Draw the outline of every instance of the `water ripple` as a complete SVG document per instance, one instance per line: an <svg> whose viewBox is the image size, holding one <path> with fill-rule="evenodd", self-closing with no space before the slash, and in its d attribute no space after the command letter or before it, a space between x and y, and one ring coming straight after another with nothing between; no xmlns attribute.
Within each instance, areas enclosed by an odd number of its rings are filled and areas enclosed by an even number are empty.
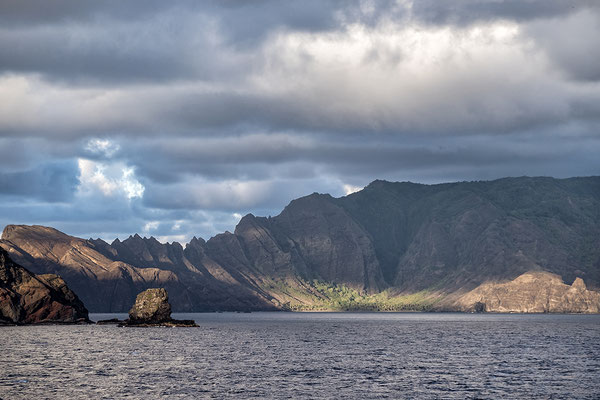
<svg viewBox="0 0 600 400"><path fill-rule="evenodd" d="M418 398L431 399L511 398L600 399L600 388L597 384L600 370L600 316L566 315L377 314L222 313L218 314L180 314L176 318L197 320L200 329L130 329L113 326L46 326L4 327L0 329L0 399L63 398L128 398L137 399L160 398L309 398L314 399L345 398L376 399Z"/></svg>

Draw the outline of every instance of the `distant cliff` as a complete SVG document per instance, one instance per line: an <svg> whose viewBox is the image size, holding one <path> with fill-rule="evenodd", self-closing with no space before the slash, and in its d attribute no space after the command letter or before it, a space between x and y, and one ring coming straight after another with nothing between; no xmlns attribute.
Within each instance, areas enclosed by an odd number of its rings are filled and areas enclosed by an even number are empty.
<svg viewBox="0 0 600 400"><path fill-rule="evenodd" d="M88 322L88 312L82 303L60 277L51 274L39 275L34 275L21 266L13 262L8 254L4 249L0 248L0 324L26 324L47 322L58 323L65 323Z"/></svg>
<svg viewBox="0 0 600 400"><path fill-rule="evenodd" d="M584 282L579 277L570 285L566 285L559 276L546 272L537 271L526 273L509 282L501 283L485 283L461 297L456 303L456 308L463 311L490 312L539 313L600 313L600 293L587 290Z"/></svg>
<svg viewBox="0 0 600 400"><path fill-rule="evenodd" d="M134 235L123 241L84 240L66 235L51 228L36 226L6 226L0 244L18 261L36 273L57 272L78 293L91 311L126 311L139 291L152 287L167 287L175 311L296 309L301 310L332 309L350 310L355 309L380 310L433 309L488 282L508 282L529 271L546 271L569 283L581 277L592 290L600 288L600 177L562 179L522 177L485 181L429 185L375 181L359 192L340 198L316 193L293 201L277 216L268 218L246 215L232 233L219 234L207 241L195 238L185 246L175 243L162 244L155 239Z"/></svg>

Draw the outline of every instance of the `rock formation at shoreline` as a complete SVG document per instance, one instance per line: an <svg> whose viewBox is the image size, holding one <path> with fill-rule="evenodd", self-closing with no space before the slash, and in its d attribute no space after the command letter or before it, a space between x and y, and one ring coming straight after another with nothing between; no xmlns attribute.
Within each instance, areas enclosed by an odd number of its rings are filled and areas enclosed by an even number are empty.
<svg viewBox="0 0 600 400"><path fill-rule="evenodd" d="M134 304L129 312L129 321L134 324L139 323L153 323L158 324L170 321L171 319L171 306L168 300L168 294L165 289L159 288L161 289L148 289L138 295Z"/></svg>
<svg viewBox="0 0 600 400"><path fill-rule="evenodd" d="M129 319L121 321L115 319L111 320L99 321L98 324L105 324L116 323L120 326L129 327L198 327L193 320L176 320L171 317L171 306L169 302L168 293L164 288L152 288L144 291L138 294L135 302L129 312Z"/></svg>
<svg viewBox="0 0 600 400"><path fill-rule="evenodd" d="M126 312L139 292L151 287L164 287L170 292L173 309L179 312L295 309L302 310L436 310L436 304L470 291L485 283L512 280L529 271L549 271L569 282L580 276L592 290L600 289L600 177L560 179L523 177L484 181L426 185L403 182L375 181L360 191L341 198L316 193L292 201L278 216L265 218L249 214L242 218L233 233L225 232L209 239L193 238L188 244L164 243L137 235L108 243L100 239L78 239L47 227L10 225L5 228L0 244L14 259L34 272L60 274L93 312Z"/></svg>
<svg viewBox="0 0 600 400"><path fill-rule="evenodd" d="M587 290L584 281L580 278L576 278L572 285L568 285L563 282L560 276L542 271L532 271L521 275L512 281L501 283L485 283L460 298L456 304L458 309L464 311L487 312L538 313L600 313L600 292Z"/></svg>
<svg viewBox="0 0 600 400"><path fill-rule="evenodd" d="M33 274L26 269L12 261L9 255L4 249L0 248L0 324L68 323L84 323L89 322L87 310L75 294L65 283L62 278L52 274L38 275Z"/></svg>

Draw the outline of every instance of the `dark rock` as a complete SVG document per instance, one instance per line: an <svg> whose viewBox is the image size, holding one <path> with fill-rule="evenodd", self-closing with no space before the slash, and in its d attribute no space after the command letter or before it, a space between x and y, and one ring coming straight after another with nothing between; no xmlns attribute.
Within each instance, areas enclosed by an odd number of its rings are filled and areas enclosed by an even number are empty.
<svg viewBox="0 0 600 400"><path fill-rule="evenodd" d="M120 324L125 322L116 318L112 318L114 319L103 320L97 321L96 324L101 325L105 325Z"/></svg>
<svg viewBox="0 0 600 400"><path fill-rule="evenodd" d="M148 289L138 295L134 304L129 312L129 319L120 323L120 326L136 326L140 327L163 326L188 326L192 327L197 326L194 321L188 320L175 320L171 318L171 305L169 304L167 291L163 288Z"/></svg>
<svg viewBox="0 0 600 400"><path fill-rule="evenodd" d="M168 300L168 294L166 290L162 288L156 288L154 289L148 289L138 295L134 304L129 313L129 319L131 323L145 323L158 324L171 320L171 306Z"/></svg>
<svg viewBox="0 0 600 400"><path fill-rule="evenodd" d="M9 324L58 323L89 323L88 312L84 305L59 276L50 274L36 276L21 266L13 262L8 253L0 247L0 323Z"/></svg>
<svg viewBox="0 0 600 400"><path fill-rule="evenodd" d="M481 302L476 302L473 307L474 312L478 313L482 313L486 312L486 307L485 303Z"/></svg>

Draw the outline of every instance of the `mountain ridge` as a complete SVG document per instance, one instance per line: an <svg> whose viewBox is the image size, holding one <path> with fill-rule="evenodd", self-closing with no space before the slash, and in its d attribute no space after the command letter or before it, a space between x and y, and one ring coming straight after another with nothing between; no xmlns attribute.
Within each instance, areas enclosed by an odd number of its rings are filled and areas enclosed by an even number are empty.
<svg viewBox="0 0 600 400"><path fill-rule="evenodd" d="M4 230L0 246L11 250L18 259L39 270L64 274L66 282L76 290L80 287L102 301L91 300L90 310L120 311L124 302L131 303L132 293L150 287L167 285L176 311L299 309L332 309L377 304L383 307L432 307L446 296L464 294L489 281L509 281L529 271L547 271L558 275L567 283L583 277L591 289L600 288L600 177L569 178L565 179L520 177L486 181L458 182L432 185L376 180L360 191L340 198L316 193L293 200L277 216L265 218L248 214L241 219L233 232L220 233L207 240L195 237L184 246L177 242L165 243L135 234L124 240L116 239L110 244L100 239L86 240L72 237L50 228L7 226ZM105 304L109 296L117 297L117 303Z"/></svg>

